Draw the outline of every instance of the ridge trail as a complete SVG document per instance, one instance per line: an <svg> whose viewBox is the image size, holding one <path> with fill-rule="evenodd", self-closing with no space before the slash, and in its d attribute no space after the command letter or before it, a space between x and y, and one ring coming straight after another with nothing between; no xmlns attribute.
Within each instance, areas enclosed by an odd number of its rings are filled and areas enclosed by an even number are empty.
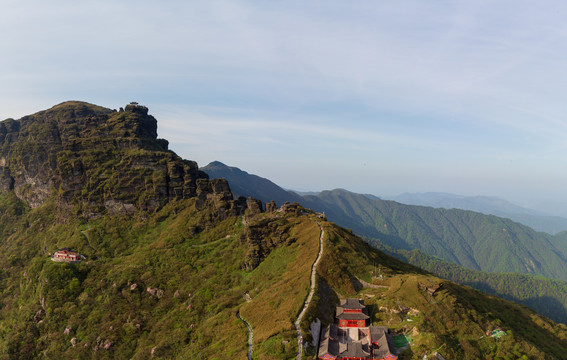
<svg viewBox="0 0 567 360"><path fill-rule="evenodd" d="M323 245L324 229L317 220L315 222L319 227L321 231L320 238L320 243L318 256L312 266L311 275L311 288L304 307L300 313L294 325L298 334L298 347L297 360L301 360L303 351L303 339L301 330L300 325L301 321L307 310L309 306L315 291L316 272L317 266L322 256L323 250Z"/></svg>
<svg viewBox="0 0 567 360"><path fill-rule="evenodd" d="M248 337L248 352L247 357L248 355L248 360L252 360L253 346L253 332L252 328L248 322L243 318L241 316L239 311L238 310L236 315L238 319L239 319L244 323L247 328L249 336Z"/></svg>

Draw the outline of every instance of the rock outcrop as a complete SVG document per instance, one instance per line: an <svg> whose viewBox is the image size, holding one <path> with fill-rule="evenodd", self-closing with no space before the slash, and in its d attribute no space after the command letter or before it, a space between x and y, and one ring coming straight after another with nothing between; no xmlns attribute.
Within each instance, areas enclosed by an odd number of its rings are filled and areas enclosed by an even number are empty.
<svg viewBox="0 0 567 360"><path fill-rule="evenodd" d="M223 220L230 216L235 216L243 213L246 208L246 200L242 197L236 200L233 199L233 196L228 183L225 179L215 179L211 180L205 179L199 179L197 182L197 189L196 194L197 198L195 207L199 210L201 210L207 207L215 213L222 220Z"/></svg>
<svg viewBox="0 0 567 360"><path fill-rule="evenodd" d="M277 211L277 206L274 200L271 201L265 204L266 208L266 212L269 213L273 213Z"/></svg>
<svg viewBox="0 0 567 360"><path fill-rule="evenodd" d="M248 224L245 235L245 240L248 244L248 252L245 258L244 267L247 270L253 270L269 255L274 248L283 244L291 244L296 240L290 235L289 230L293 225L284 219L286 218L260 218Z"/></svg>
<svg viewBox="0 0 567 360"><path fill-rule="evenodd" d="M247 202L247 206L249 214L253 215L262 213L263 212L263 208L261 200L255 199L248 197Z"/></svg>
<svg viewBox="0 0 567 360"><path fill-rule="evenodd" d="M60 206L75 210L84 216L95 217L103 211L114 213L132 213L138 210L153 211L163 207L168 201L197 197L197 207L210 206L219 212L220 218L241 213L246 206L246 200L234 200L226 179L208 181L208 176L199 170L195 161L184 160L168 149L168 141L157 138L157 120L148 113L148 108L132 102L119 111L109 109L86 103L73 101L60 104L50 109L16 120L10 119L0 122L0 192L12 191L31 207L39 207L54 194Z"/></svg>

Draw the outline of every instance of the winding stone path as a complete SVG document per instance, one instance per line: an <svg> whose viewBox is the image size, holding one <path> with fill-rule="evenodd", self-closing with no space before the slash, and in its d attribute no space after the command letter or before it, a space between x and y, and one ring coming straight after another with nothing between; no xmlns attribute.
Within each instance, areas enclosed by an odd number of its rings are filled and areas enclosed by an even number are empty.
<svg viewBox="0 0 567 360"><path fill-rule="evenodd" d="M315 261L312 266L311 277L311 288L303 309L300 313L294 325L298 334L298 347L297 360L301 360L303 351L303 338L300 326L302 319L306 312L309 306L311 301L314 294L316 282L316 269L319 262L322 256L323 252L323 244L324 230L319 222L315 221L320 228L321 232L320 237L320 246L318 255Z"/></svg>
<svg viewBox="0 0 567 360"><path fill-rule="evenodd" d="M236 315L238 319L240 319L246 325L248 332L249 336L248 337L248 360L252 360L253 344L253 333L252 328L248 322L243 318L241 316L239 310Z"/></svg>

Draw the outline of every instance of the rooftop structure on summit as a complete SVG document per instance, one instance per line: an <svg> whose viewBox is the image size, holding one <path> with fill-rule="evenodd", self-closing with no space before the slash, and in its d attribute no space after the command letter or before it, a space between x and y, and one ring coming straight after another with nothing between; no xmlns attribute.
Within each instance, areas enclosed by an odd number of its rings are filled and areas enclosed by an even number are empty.
<svg viewBox="0 0 567 360"><path fill-rule="evenodd" d="M82 255L77 252L74 251L67 247L66 247L62 249L58 249L52 256L50 260L58 262L63 262L76 263L81 261L83 257Z"/></svg>
<svg viewBox="0 0 567 360"><path fill-rule="evenodd" d="M343 308L346 312L358 311L362 310L366 308L362 300L354 298L347 298L346 300L342 300L339 307Z"/></svg>
<svg viewBox="0 0 567 360"><path fill-rule="evenodd" d="M340 305L336 307L336 311L335 316L338 322L338 327L367 327L368 325L369 318L367 310L364 305L362 300L352 298L348 298L345 300L341 301Z"/></svg>
<svg viewBox="0 0 567 360"><path fill-rule="evenodd" d="M389 333L387 327L369 326L370 333L370 337L373 349L373 353L374 359L398 359L392 352L394 348L393 341Z"/></svg>
<svg viewBox="0 0 567 360"><path fill-rule="evenodd" d="M137 102L130 102L127 106L126 104L125 110L128 111L142 114L143 115L147 115L148 113L148 108L145 106L141 105Z"/></svg>
<svg viewBox="0 0 567 360"><path fill-rule="evenodd" d="M330 324L322 328L320 339L317 358L321 360L396 360L397 356L394 351L394 346L387 327L368 326L369 318L367 310L362 300L351 298L341 301L340 305L336 307L336 320L334 324Z"/></svg>

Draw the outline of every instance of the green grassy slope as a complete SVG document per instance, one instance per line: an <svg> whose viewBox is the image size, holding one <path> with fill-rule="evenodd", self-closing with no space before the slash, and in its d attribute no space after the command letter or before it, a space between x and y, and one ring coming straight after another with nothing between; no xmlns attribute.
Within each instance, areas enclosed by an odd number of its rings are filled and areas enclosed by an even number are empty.
<svg viewBox="0 0 567 360"><path fill-rule="evenodd" d="M567 323L567 282L532 275L513 273L490 273L468 269L425 254L417 250L408 251L402 250L385 249L383 245L370 241L377 247L398 258L433 273L437 276L465 285L470 286L481 291L523 304L548 317L557 322Z"/></svg>
<svg viewBox="0 0 567 360"><path fill-rule="evenodd" d="M87 223L70 218L64 223L53 223L49 215L52 209L35 209L13 225L16 231L1 245L3 254L0 261L3 266L0 301L0 346L2 358L66 357L96 358L148 358L152 352L159 357L183 356L191 358L213 358L214 351L208 351L214 343L225 342L234 354L245 354L245 328L233 319L237 306L242 300L238 287L242 276L241 261L245 253L245 244L240 242L241 222L235 218L213 225L196 212L190 202L171 204L155 215L139 214L135 217L106 217ZM72 246L89 259L77 265L51 262L47 253L63 246ZM226 339L206 336L211 322L220 323L222 328L237 328L233 335ZM196 233L193 229L208 226L207 231Z"/></svg>
<svg viewBox="0 0 567 360"><path fill-rule="evenodd" d="M11 227L0 230L9 235L1 244L0 322L0 359L49 357L80 358L171 358L212 359L245 358L247 334L245 327L236 317L237 310L251 323L255 333L255 359L288 359L293 357L297 346L293 323L308 293L310 267L318 251L319 228L309 215L262 214L249 217L245 226L241 217L230 217L223 221L216 220L209 211L195 211L194 200L173 201L156 214L140 212L133 217L107 216L87 222L68 217L64 223L53 220L53 204L30 211L13 199L4 197L1 212ZM510 354L559 359L562 351L567 351L567 333L565 328L537 315L527 308L450 283L434 300L418 289L418 282L439 283L439 279L376 250L349 232L324 221L326 231L324 256L318 268L318 292L303 325L306 331L310 320L317 316L329 320L338 297L363 296L371 308L375 322L389 326L398 333L413 333L414 343L402 358L419 358L440 346L447 358L495 358ZM255 269L246 272L244 265L252 245L247 240L248 228L258 223L266 224L270 231L264 234L265 245L275 244ZM66 244L72 246L88 256L88 260L76 265L51 262L47 253ZM386 277L380 284L390 287L384 290L361 289L352 276L370 281L375 262ZM490 327L502 327L509 335L496 343L491 339L481 340L482 333ZM416 309L411 324L398 311L399 304ZM284 233L286 241L278 242Z"/></svg>
<svg viewBox="0 0 567 360"><path fill-rule="evenodd" d="M293 338L292 321L301 307L309 287L308 261L315 255L310 251L319 230L313 221L282 214L262 214L248 218L245 226L242 217L231 217L223 221L215 220L213 212L195 210L193 199L170 203L155 215L142 212L133 217L107 216L88 222L68 218L65 223L53 223L53 208L42 208L24 211L23 216L12 221L8 240L2 242L0 296L0 358L76 357L91 358L162 358L220 359L229 356L242 359L247 352L245 326L235 318L239 309L256 330L258 344L273 336ZM267 221L271 227L264 240L272 244L285 232L286 243L277 248L253 271L245 271L244 264L251 247L247 239L247 229L258 221ZM47 254L62 246L73 246L89 259L79 264L53 263ZM294 354L297 344L291 340L286 348L275 350L259 344L256 353L285 358ZM246 304L245 293L252 295L252 301Z"/></svg>

